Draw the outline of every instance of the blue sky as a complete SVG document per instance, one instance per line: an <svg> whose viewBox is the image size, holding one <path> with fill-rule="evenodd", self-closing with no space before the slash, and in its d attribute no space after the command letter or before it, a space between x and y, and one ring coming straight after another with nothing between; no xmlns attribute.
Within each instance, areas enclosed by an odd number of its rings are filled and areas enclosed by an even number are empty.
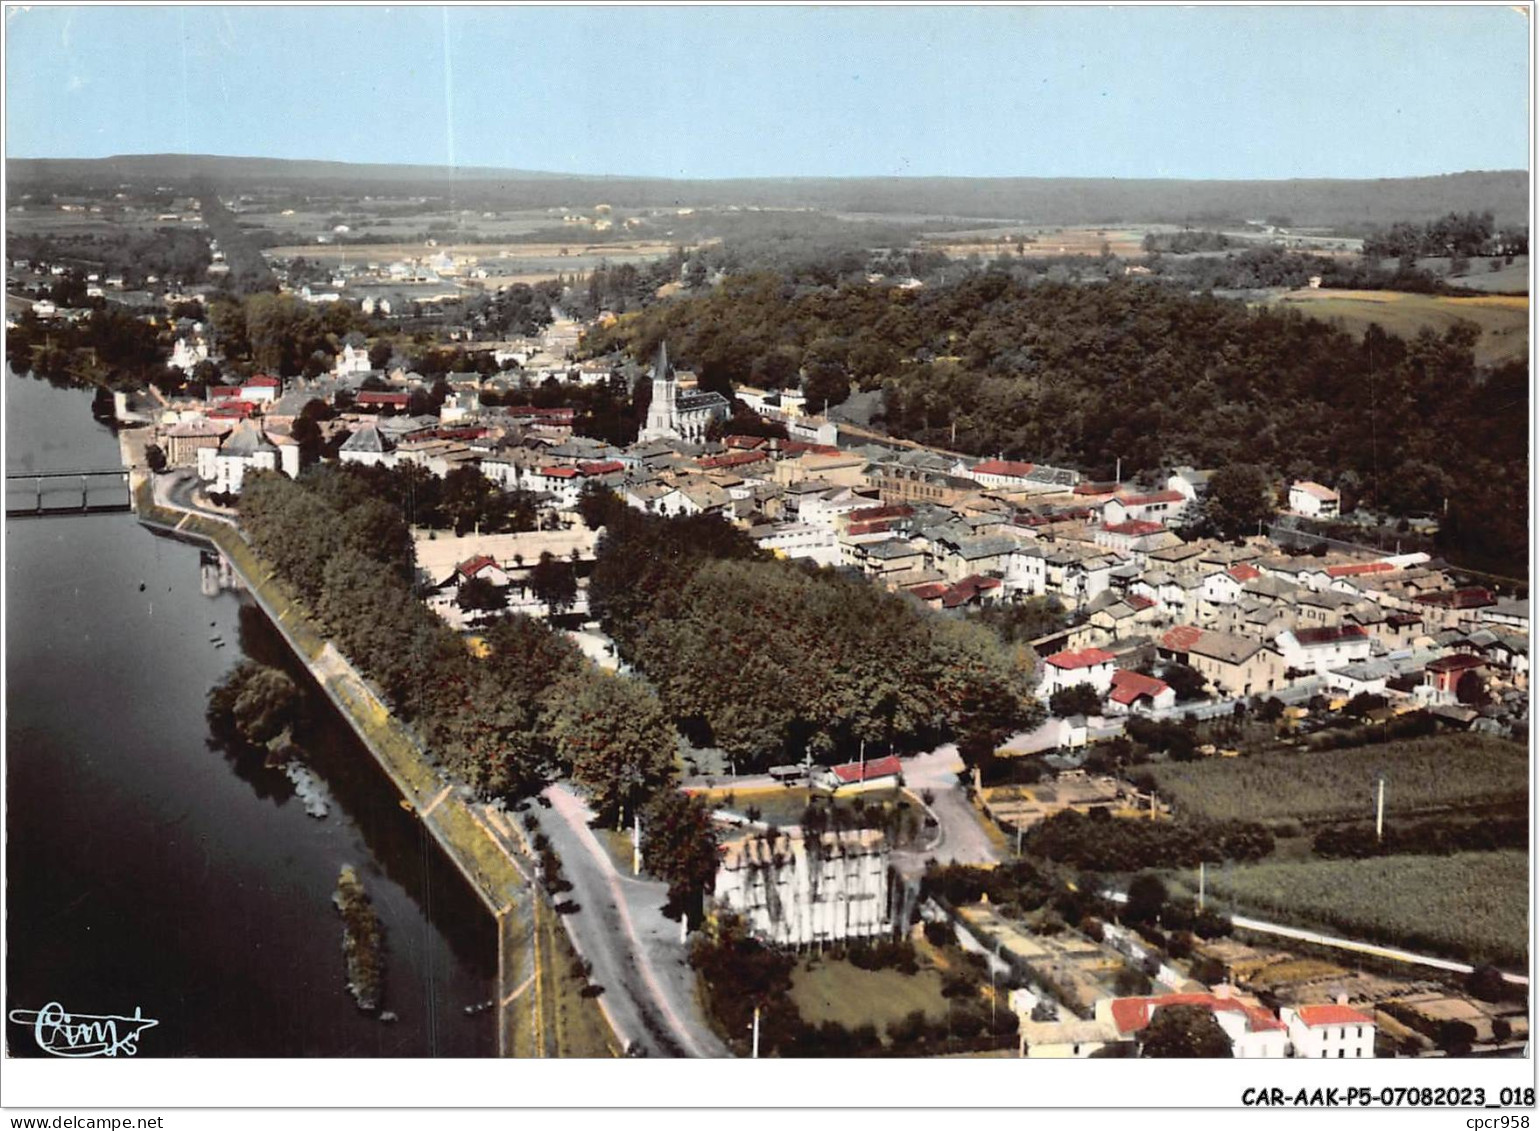
<svg viewBox="0 0 1540 1131"><path fill-rule="evenodd" d="M1250 178L1399 176L1528 166L1528 19L1509 8L1034 8L826 7L310 8L116 7L6 10L6 156L87 157L126 153L184 152L682 177L901 175Z"/></svg>

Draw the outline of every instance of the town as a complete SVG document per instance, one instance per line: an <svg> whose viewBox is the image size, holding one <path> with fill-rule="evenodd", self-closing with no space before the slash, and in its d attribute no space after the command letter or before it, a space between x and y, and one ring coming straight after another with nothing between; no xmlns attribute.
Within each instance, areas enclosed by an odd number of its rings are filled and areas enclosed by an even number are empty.
<svg viewBox="0 0 1540 1131"><path fill-rule="evenodd" d="M260 551L245 497L280 478L305 482L327 468L402 504L413 598L480 657L508 648L508 618L534 618L571 643L591 669L638 681L673 679L617 604L615 556L647 552L635 523L660 523L649 537L701 538L709 523L757 558L844 579L909 608L915 626L944 620L987 626L1022 694L986 726L869 728L858 718L819 741L727 741L727 724L684 725L647 788L688 800L683 809L612 792L615 767L572 771L605 843L565 830L556 856L528 789L462 762L439 767L506 830L520 812L588 985L598 987L612 1031L659 1007L646 990L604 986L592 969L600 924L583 908L604 873L649 875L653 838L697 840L659 850L679 939L706 991L707 1017L692 1017L688 989L666 988L662 1002L687 1015L678 1047L754 1056L985 1053L1046 1057L1145 1055L1337 1058L1463 1054L1524 1048L1528 1026L1521 956L1496 922L1426 927L1318 888L1339 860L1389 866L1421 839L1447 844L1432 883L1457 882L1467 850L1521 848L1528 692L1528 591L1413 551L1344 540L1342 493L1313 480L1269 477L1254 467L1174 467L1107 479L1028 458L986 458L893 437L820 404L798 385L706 387L664 339L643 356L593 346L626 315L563 316L558 291L536 296L528 333L502 337L441 312L430 336L386 330L391 287L430 285L476 266L442 253L337 274L327 292L291 278L275 301L181 286L148 316L169 348L167 376L104 403L161 512L246 527ZM327 324L302 372L257 363L312 311ZM18 259L12 274L82 283L87 300L122 291L124 280ZM594 436L593 392L638 403L633 438ZM74 314L42 296L10 322L24 331ZM1462 750L1471 770L1439 783L1427 764ZM592 850L575 893L561 866ZM1250 777L1277 785L1269 800L1242 798ZM201 224L195 198L162 217ZM655 712L656 702L618 698L610 710ZM1269 869L1289 899L1260 895ZM227 273L214 238L207 276ZM637 1025L619 1047L648 1051ZM383 676L345 644L374 687Z"/></svg>

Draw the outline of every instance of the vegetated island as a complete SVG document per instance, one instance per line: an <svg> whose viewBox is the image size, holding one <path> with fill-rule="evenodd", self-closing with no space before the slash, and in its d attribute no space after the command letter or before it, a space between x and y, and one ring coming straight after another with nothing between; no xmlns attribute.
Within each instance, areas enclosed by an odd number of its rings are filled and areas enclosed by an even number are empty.
<svg viewBox="0 0 1540 1131"><path fill-rule="evenodd" d="M344 921L343 944L348 987L360 1009L372 1012L379 1008L383 992L384 972L383 954L384 942L381 922L353 868L345 864L341 869L333 900Z"/></svg>

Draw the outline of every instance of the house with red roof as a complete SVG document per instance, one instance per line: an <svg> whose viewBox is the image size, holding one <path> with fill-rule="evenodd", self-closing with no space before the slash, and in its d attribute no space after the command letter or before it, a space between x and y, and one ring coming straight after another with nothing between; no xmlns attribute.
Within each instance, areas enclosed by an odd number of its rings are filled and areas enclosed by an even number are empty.
<svg viewBox="0 0 1540 1131"><path fill-rule="evenodd" d="M406 412L411 396L404 392L393 392L377 390L362 390L355 395L354 404L357 409L368 411L379 411L389 407L398 412Z"/></svg>
<svg viewBox="0 0 1540 1131"><path fill-rule="evenodd" d="M1433 689L1437 697L1449 703L1455 699L1460 681L1470 672L1483 673L1487 665L1485 659L1481 656L1468 653L1457 653L1429 662L1424 669L1424 684Z"/></svg>
<svg viewBox="0 0 1540 1131"><path fill-rule="evenodd" d="M984 486L994 488L1021 488L1029 485L1028 477L1033 470L1035 465L1029 462L1012 461L1001 459L992 459L980 462L970 469L958 470L957 473L972 478Z"/></svg>
<svg viewBox="0 0 1540 1131"><path fill-rule="evenodd" d="M1237 1059L1281 1059L1288 1055L1289 1037L1285 1024L1255 1001L1242 997L1226 986L1209 993L1179 993L1153 997L1103 998L1096 1003L1095 1016L1098 1021L1110 1022L1120 1037L1138 1040L1160 1009L1175 1006L1192 1006L1209 1011L1230 1040L1233 1056Z"/></svg>
<svg viewBox="0 0 1540 1131"><path fill-rule="evenodd" d="M1101 507L1102 526L1116 526L1132 521L1151 521L1166 525L1178 520L1184 515L1188 504L1187 498L1180 492L1173 490L1163 490L1145 493L1117 494Z"/></svg>
<svg viewBox="0 0 1540 1131"><path fill-rule="evenodd" d="M1139 553L1161 548L1168 539L1166 528L1160 523L1146 520L1133 520L1104 526L1094 531L1093 540L1096 545L1127 553ZM1170 535L1169 540L1175 540L1175 535Z"/></svg>
<svg viewBox="0 0 1540 1131"><path fill-rule="evenodd" d="M1371 1012L1351 1008L1340 997L1338 1003L1285 1006L1280 1011L1280 1019L1286 1028L1294 1057L1310 1059L1372 1059L1375 1055L1374 1045L1376 1024Z"/></svg>
<svg viewBox="0 0 1540 1131"><path fill-rule="evenodd" d="M890 755L840 765L829 768L816 768L813 775L815 785L833 791L854 791L896 787L900 782L902 771L900 758Z"/></svg>
<svg viewBox="0 0 1540 1131"><path fill-rule="evenodd" d="M1261 573L1257 568L1245 563L1239 563L1204 576L1200 591L1201 599L1209 604L1219 606L1236 604L1241 600L1245 584L1260 577Z"/></svg>
<svg viewBox="0 0 1540 1131"><path fill-rule="evenodd" d="M1369 659L1373 639L1362 625L1342 625L1286 630L1276 637L1277 649L1288 667L1321 675L1338 668Z"/></svg>
<svg viewBox="0 0 1540 1131"><path fill-rule="evenodd" d="M1043 679L1037 693L1045 700L1063 688L1088 683L1101 695L1106 695L1110 688L1114 672L1115 656L1111 653L1095 647L1079 650L1065 650L1049 656L1043 661Z"/></svg>
<svg viewBox="0 0 1540 1131"><path fill-rule="evenodd" d="M1151 712L1168 710L1175 706L1175 690L1161 680L1132 670L1119 670L1114 672L1111 681L1111 688L1107 698L1106 708L1109 715L1128 714L1146 714Z"/></svg>
<svg viewBox="0 0 1540 1131"><path fill-rule="evenodd" d="M256 404L267 404L276 401L282 392L282 382L280 378L263 374L252 378L240 386L239 394L241 400Z"/></svg>

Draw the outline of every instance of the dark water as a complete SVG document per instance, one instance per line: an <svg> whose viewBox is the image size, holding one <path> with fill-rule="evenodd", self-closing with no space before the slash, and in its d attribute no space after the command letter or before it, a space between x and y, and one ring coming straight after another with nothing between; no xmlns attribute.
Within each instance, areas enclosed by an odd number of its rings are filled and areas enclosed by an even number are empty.
<svg viewBox="0 0 1540 1131"><path fill-rule="evenodd" d="M136 1007L160 1024L142 1035L139 1055L244 1056L477 1056L495 1052L491 1013L467 1019L462 1008L492 996L496 940L489 917L411 817L352 734L317 693L305 749L332 805L327 819L310 818L282 772L210 747L204 709L207 692L244 654L289 666L287 649L250 602L227 592L205 597L200 550L150 534L127 515L9 520L5 529L8 1012L56 1001L72 1012L131 1015ZM90 417L88 395L6 375L7 468L108 467L120 462L113 434ZM389 1025L357 1010L344 986L340 919L330 902L338 870L345 862L356 866L384 922L387 944L385 1007L401 1019ZM11 1055L36 1055L31 1030L7 1021L5 1046Z"/></svg>

